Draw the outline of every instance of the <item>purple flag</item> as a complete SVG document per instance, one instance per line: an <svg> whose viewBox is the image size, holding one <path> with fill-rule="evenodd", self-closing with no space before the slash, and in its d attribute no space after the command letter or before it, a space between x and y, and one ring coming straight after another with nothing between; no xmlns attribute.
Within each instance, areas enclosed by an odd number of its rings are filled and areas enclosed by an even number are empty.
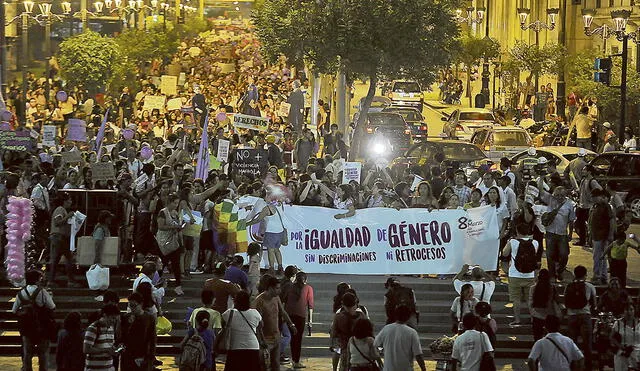
<svg viewBox="0 0 640 371"><path fill-rule="evenodd" d="M97 154L97 158L99 158L101 149L102 147L102 142L104 138L105 130L106 126L107 118L109 114L109 109L107 109L104 116L100 127L98 132L96 136L95 149Z"/></svg>
<svg viewBox="0 0 640 371"><path fill-rule="evenodd" d="M196 166L195 178L199 178L206 181L209 169L209 152L208 129L208 125L209 115L205 119L201 141L198 154L198 158Z"/></svg>

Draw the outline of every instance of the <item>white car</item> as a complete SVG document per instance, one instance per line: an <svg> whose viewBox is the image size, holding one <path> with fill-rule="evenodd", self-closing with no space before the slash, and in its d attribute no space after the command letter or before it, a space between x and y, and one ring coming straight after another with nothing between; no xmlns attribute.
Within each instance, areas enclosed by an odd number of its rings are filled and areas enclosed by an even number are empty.
<svg viewBox="0 0 640 371"><path fill-rule="evenodd" d="M491 127L497 124L495 116L490 110L478 108L461 108L453 111L453 113L447 118L443 116L442 120L447 122L443 126L443 137L447 137L449 139L455 139L469 141L476 129L484 127Z"/></svg>
<svg viewBox="0 0 640 371"><path fill-rule="evenodd" d="M419 84L414 81L400 80L396 80L391 83L391 86L389 96L394 106L407 107L412 107L417 108L420 113L423 110L424 98L422 90Z"/></svg>
<svg viewBox="0 0 640 371"><path fill-rule="evenodd" d="M537 147L535 157L537 158L544 157L551 163L555 165L556 169L561 176L563 176L564 172L570 161L578 157L578 151L582 148L567 146L545 146L541 147ZM517 168L520 166L520 162L525 158L530 157L527 150L524 150L511 158L512 164L513 162L512 168ZM590 150L586 150L585 161L589 164L598 154Z"/></svg>
<svg viewBox="0 0 640 371"><path fill-rule="evenodd" d="M499 162L502 157L508 158L528 149L533 145L532 139L528 132L524 129L516 126L491 126L483 128L477 128L469 141L485 151L492 162Z"/></svg>

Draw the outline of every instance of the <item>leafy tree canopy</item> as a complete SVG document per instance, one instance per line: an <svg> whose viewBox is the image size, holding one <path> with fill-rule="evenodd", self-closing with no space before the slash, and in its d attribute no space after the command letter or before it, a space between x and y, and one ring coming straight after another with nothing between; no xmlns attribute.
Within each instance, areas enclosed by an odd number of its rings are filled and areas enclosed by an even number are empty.
<svg viewBox="0 0 640 371"><path fill-rule="evenodd" d="M529 71L532 75L539 76L546 74L557 75L559 64L563 62L563 57L566 51L563 47L556 44L548 43L541 47L534 44L530 45L522 41L517 41L513 48L509 52L510 56L517 64L520 70Z"/></svg>

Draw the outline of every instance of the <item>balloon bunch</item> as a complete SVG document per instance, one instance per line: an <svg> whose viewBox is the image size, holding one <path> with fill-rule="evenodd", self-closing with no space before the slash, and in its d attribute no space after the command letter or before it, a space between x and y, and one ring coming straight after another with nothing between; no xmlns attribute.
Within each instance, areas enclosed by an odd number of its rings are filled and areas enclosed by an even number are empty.
<svg viewBox="0 0 640 371"><path fill-rule="evenodd" d="M33 214L33 209L31 200L24 198L11 196L8 201L7 208L8 212L6 224L7 235L7 257L5 263L8 277L10 281L14 286L19 287L25 285L25 242L31 238L31 226Z"/></svg>

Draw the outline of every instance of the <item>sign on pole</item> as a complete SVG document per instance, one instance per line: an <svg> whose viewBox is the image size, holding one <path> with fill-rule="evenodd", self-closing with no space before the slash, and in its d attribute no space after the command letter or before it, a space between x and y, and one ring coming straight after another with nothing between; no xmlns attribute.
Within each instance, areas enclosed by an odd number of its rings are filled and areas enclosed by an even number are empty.
<svg viewBox="0 0 640 371"><path fill-rule="evenodd" d="M218 145L217 160L221 162L228 162L228 158L230 145L230 141L228 140L222 139L218 139Z"/></svg>
<svg viewBox="0 0 640 371"><path fill-rule="evenodd" d="M44 125L42 129L42 135L41 142L43 146L49 147L53 147L57 144L55 144L55 140L57 129L57 127L53 125Z"/></svg>
<svg viewBox="0 0 640 371"><path fill-rule="evenodd" d="M234 114L233 119L233 123L234 127L254 130L261 131L268 131L269 120L266 118L241 114Z"/></svg>
<svg viewBox="0 0 640 371"><path fill-rule="evenodd" d="M68 122L67 140L77 141L82 142L86 142L87 139L86 134L86 123L84 120L76 119L69 119Z"/></svg>
<svg viewBox="0 0 640 371"><path fill-rule="evenodd" d="M165 105L165 97L163 96L158 96L148 95L144 97L144 103L143 108L144 110L148 110L150 111L154 109L157 109L161 111L164 109Z"/></svg>
<svg viewBox="0 0 640 371"><path fill-rule="evenodd" d="M246 174L250 174L253 176L259 177L268 169L267 151L260 149L239 149L234 152L234 160L232 164L232 169L234 173L243 175Z"/></svg>
<svg viewBox="0 0 640 371"><path fill-rule="evenodd" d="M178 76L166 75L162 75L161 80L161 93L169 96L172 95L176 95L177 93Z"/></svg>

